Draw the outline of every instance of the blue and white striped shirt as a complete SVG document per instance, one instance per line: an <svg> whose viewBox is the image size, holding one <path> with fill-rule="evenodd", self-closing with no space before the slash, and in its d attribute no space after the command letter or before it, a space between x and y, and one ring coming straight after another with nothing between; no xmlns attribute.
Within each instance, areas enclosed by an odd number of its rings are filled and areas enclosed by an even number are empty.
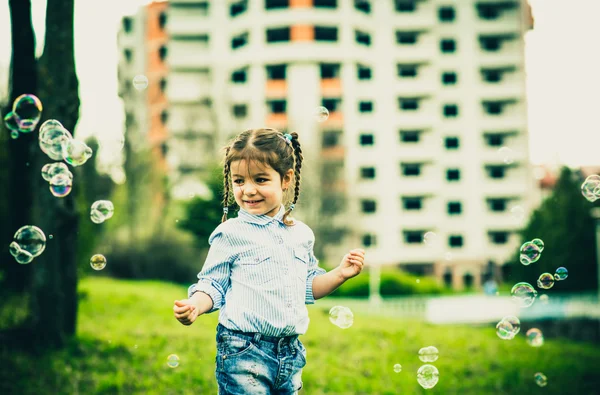
<svg viewBox="0 0 600 395"><path fill-rule="evenodd" d="M312 284L315 277L327 272L319 266L313 251L314 233L307 225L297 220L295 226L287 226L281 221L285 210L283 204L276 216L260 215L253 215L242 209L239 210L238 217L230 219L218 226L209 237L210 248L204 265L198 276L198 282L189 287L188 298L198 291L206 292L213 301L213 307L208 313L220 309L219 322L227 328L247 332L257 332L271 336L285 336L297 334L305 334L308 328L309 320L306 304L311 304L315 302L312 291Z"/></svg>

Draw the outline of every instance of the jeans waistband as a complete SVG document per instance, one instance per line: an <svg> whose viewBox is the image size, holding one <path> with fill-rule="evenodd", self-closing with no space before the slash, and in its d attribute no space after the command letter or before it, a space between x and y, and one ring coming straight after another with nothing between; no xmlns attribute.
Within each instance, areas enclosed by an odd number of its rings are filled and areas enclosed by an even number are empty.
<svg viewBox="0 0 600 395"><path fill-rule="evenodd" d="M218 326L220 326L223 330L237 334L237 335L246 336L253 339L255 341L261 340L277 344L281 342L286 343L290 343L294 340L298 338L298 335L281 336L281 337L265 335L257 332L245 332L234 330L229 329L219 323Z"/></svg>

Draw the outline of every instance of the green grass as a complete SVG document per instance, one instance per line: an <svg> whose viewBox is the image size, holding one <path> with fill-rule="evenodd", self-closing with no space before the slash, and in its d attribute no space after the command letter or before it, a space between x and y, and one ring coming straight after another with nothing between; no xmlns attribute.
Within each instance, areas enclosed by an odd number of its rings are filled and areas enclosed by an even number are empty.
<svg viewBox="0 0 600 395"><path fill-rule="evenodd" d="M415 394L426 393L449 394L596 394L600 385L600 378L597 372L600 361L597 345L561 339L547 339L542 348L530 348L521 334L511 341L502 341L496 335L493 327L439 326L404 319L380 318L355 314L354 326L344 330L332 325L328 319L328 307L335 302L329 299L308 307L311 321L308 333L300 337L307 349L309 361L303 372L304 394ZM181 286L157 282L120 281L104 278L88 278L80 282L80 290L86 296L81 300L78 321L78 339L65 350L34 358L23 354L0 354L0 394L217 394L214 375L215 334L218 312L200 317L191 327L182 326L172 316L172 301L186 297L186 289ZM434 344L439 350L439 359L433 363L440 371L440 382L431 390L423 390L416 381L416 371L422 364L417 355L419 348ZM548 386L542 389L534 383L533 376L538 370L548 376ZM166 365L167 356L173 352L180 357L180 366L174 369ZM392 368L395 363L402 364L402 371L396 374Z"/></svg>

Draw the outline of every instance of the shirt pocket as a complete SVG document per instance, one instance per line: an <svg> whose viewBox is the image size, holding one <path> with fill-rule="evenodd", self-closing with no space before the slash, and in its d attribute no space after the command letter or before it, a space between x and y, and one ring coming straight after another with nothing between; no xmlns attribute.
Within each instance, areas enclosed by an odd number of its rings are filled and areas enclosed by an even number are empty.
<svg viewBox="0 0 600 395"><path fill-rule="evenodd" d="M299 280L306 282L307 276L307 270L309 262L309 253L307 249L302 247L295 247L294 250L295 259L294 260L294 272Z"/></svg>
<svg viewBox="0 0 600 395"><path fill-rule="evenodd" d="M272 256L272 251L267 248L262 248L249 251L240 255L237 262L239 266L242 279L250 283L260 285L268 282L276 278L278 274L276 265Z"/></svg>

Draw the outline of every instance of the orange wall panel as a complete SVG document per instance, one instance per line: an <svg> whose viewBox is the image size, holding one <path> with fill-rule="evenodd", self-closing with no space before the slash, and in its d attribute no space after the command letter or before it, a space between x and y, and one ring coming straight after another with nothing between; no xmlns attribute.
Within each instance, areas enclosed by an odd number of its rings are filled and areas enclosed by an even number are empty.
<svg viewBox="0 0 600 395"><path fill-rule="evenodd" d="M314 41L314 27L310 25L296 25L291 27L291 41Z"/></svg>
<svg viewBox="0 0 600 395"><path fill-rule="evenodd" d="M266 125L269 127L281 128L286 126L287 124L287 114L283 113L276 113L272 114L268 114L266 118Z"/></svg>
<svg viewBox="0 0 600 395"><path fill-rule="evenodd" d="M313 0L290 0L290 8L311 8L313 5Z"/></svg>
<svg viewBox="0 0 600 395"><path fill-rule="evenodd" d="M342 86L340 78L331 78L327 79L321 79L321 92L323 96L330 97L335 96L333 97L341 96L342 92Z"/></svg>
<svg viewBox="0 0 600 395"><path fill-rule="evenodd" d="M267 97L287 97L287 82L284 80L267 80L265 89L265 93Z"/></svg>

